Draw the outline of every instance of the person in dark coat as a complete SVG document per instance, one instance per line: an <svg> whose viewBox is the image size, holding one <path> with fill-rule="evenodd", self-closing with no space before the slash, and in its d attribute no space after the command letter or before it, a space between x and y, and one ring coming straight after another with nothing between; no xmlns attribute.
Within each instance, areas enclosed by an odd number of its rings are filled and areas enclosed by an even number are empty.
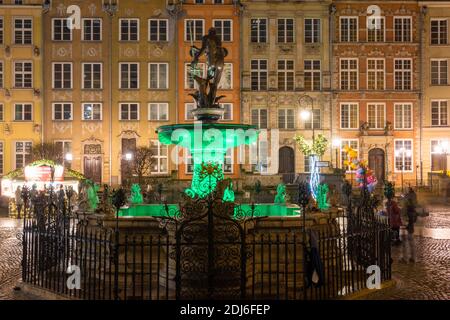
<svg viewBox="0 0 450 320"><path fill-rule="evenodd" d="M392 239L393 240L395 244L397 244L401 243L400 238L400 228L402 224L401 213L401 211L396 201L392 200L386 202L386 209L389 219L390 228L391 228L393 236Z"/></svg>

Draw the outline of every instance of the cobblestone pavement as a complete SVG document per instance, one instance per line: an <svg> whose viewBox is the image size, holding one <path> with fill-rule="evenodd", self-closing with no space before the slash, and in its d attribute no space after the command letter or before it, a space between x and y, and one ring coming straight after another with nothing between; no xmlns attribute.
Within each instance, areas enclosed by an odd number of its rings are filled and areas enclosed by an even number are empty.
<svg viewBox="0 0 450 320"><path fill-rule="evenodd" d="M430 217L420 218L417 225L415 238L417 258L417 263L400 264L398 260L400 248L394 246L392 254L394 260L393 269L393 278L397 283L395 287L380 291L376 291L360 299L380 300L409 299L450 299L450 206L436 206L430 207ZM20 270L21 250L20 241L17 236L21 229L21 223L17 220L8 219L0 216L0 300L11 299L33 299L13 290L21 278Z"/></svg>
<svg viewBox="0 0 450 320"><path fill-rule="evenodd" d="M450 299L450 206L445 207L441 205L435 205L429 208L430 212L430 217L419 218L416 228L415 236L416 252L416 263L409 263L405 264L399 262L400 247L393 247L392 254L394 261L392 273L393 280L396 280L396 286L391 288L373 293L360 299L377 300L396 300L400 299L425 300L446 300Z"/></svg>

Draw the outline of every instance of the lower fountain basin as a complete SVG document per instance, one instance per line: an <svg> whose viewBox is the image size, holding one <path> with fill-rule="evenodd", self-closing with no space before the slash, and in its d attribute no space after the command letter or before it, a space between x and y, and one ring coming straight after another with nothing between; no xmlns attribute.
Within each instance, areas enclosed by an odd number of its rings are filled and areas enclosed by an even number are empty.
<svg viewBox="0 0 450 320"><path fill-rule="evenodd" d="M296 205L290 204L285 205L281 204L255 204L254 212L252 214L252 208L250 204L243 204L235 207L235 214L242 210L244 216L249 217L253 216L256 217L275 217L298 216L300 215L300 207ZM173 217L178 211L178 205L171 204L166 206L161 204L144 204L140 205L133 205L126 208L122 208L119 212L119 217L167 217L167 208L169 212L169 216Z"/></svg>

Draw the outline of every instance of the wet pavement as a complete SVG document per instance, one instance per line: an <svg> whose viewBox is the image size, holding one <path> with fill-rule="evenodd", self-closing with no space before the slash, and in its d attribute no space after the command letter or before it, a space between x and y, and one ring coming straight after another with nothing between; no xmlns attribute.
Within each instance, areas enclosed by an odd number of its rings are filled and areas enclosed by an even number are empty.
<svg viewBox="0 0 450 320"><path fill-rule="evenodd" d="M408 299L441 300L450 299L450 206L436 205L429 207L430 217L419 218L416 226L415 239L417 259L416 263L399 263L400 247L393 247L392 256L394 260L392 274L397 286L381 291L376 291L360 299L381 300ZM20 292L14 291L14 287L21 279L21 243L20 239L21 225L20 221L7 218L0 215L0 300L12 300L33 299L33 297L27 296Z"/></svg>

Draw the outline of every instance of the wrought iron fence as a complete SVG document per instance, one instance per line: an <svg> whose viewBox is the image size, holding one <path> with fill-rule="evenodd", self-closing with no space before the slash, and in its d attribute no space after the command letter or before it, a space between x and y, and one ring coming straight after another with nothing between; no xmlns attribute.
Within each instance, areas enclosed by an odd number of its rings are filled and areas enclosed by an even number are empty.
<svg viewBox="0 0 450 320"><path fill-rule="evenodd" d="M279 233L263 231L248 231L246 224L254 220L227 216L228 206L212 198L188 203L176 215L177 219L161 218L161 234L126 234L118 229L110 229L91 223L60 205L56 207L50 198L43 199L32 206L32 214L25 215L23 234L23 281L68 297L93 300L162 300L207 298L222 299L335 299L366 288L367 267L373 265L380 267L382 281L390 280L391 276L390 232L386 222L359 207L352 208L351 202L346 212L337 218L331 219L327 227L315 230L302 228Z"/></svg>

